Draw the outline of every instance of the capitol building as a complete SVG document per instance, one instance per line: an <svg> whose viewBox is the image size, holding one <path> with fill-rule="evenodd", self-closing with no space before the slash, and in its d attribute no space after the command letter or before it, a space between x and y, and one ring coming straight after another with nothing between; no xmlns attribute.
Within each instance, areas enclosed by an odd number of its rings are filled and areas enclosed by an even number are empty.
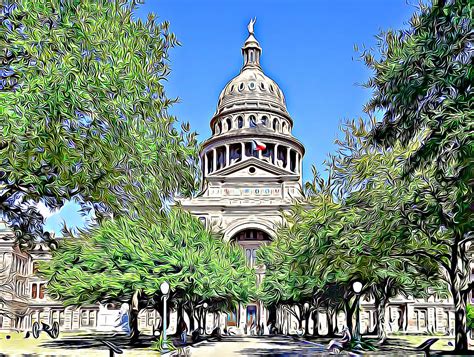
<svg viewBox="0 0 474 357"><path fill-rule="evenodd" d="M294 122L287 109L284 94L279 85L265 74L261 66L262 48L254 35L253 20L248 27L248 36L242 47L243 64L239 74L228 82L219 96L215 113L210 120L212 136L203 142L200 154L202 175L201 191L196 197L179 200L179 204L186 210L197 216L206 227L222 234L225 240L239 244L245 252L247 263L256 269L256 285L261 282L265 273L265 267L256 265L256 252L261 245L269 243L275 237L277 226L283 222L283 212L288 211L296 199L303 198L302 181L304 146L293 134ZM9 280L8 288L0 289L0 329L30 329L33 321L59 322L62 330L103 330L112 329L119 307L99 305L65 309L60 302L48 299L46 283L35 276L35 261L49 259L49 251L39 244L31 253L20 252L14 244L13 236L5 225L0 225L0 269L9 269L15 273L15 278ZM454 326L454 313L452 301L432 298L426 300L402 297L390 300L386 313L387 332L427 333L431 332L450 333ZM295 333L296 325L290 316L282 312L268 311L258 300L220 317L221 326L233 327L241 333L246 333L250 320L266 326L271 314L278 317L286 333ZM362 298L361 332L372 331L375 325L375 306L371 300ZM159 315L156 311L148 310L140 314L140 329L150 329L158 323ZM327 331L328 323L325 311L320 311L318 320L320 333ZM340 329L344 323L343 314L336 317L332 324ZM208 316L206 330L211 332L217 319ZM172 314L170 332L173 332L176 317Z"/></svg>

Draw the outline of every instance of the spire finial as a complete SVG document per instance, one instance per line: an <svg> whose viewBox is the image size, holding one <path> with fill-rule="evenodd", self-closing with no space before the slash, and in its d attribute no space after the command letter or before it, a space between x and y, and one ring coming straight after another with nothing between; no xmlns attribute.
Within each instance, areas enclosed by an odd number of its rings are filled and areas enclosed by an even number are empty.
<svg viewBox="0 0 474 357"><path fill-rule="evenodd" d="M254 25L256 21L256 17L252 19L251 19L248 25L248 31L250 35L253 35L254 33Z"/></svg>

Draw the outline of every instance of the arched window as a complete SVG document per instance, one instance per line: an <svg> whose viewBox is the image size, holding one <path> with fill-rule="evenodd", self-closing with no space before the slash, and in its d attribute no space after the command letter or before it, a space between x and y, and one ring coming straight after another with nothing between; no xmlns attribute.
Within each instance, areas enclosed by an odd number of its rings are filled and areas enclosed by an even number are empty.
<svg viewBox="0 0 474 357"><path fill-rule="evenodd" d="M252 51L250 51L250 62L253 63L254 61L254 52Z"/></svg>
<svg viewBox="0 0 474 357"><path fill-rule="evenodd" d="M227 118L226 120L227 126L227 130L231 130L232 128L232 123L230 118Z"/></svg>
<svg viewBox="0 0 474 357"><path fill-rule="evenodd" d="M243 119L240 115L237 119L237 125L239 129L243 127Z"/></svg>
<svg viewBox="0 0 474 357"><path fill-rule="evenodd" d="M251 115L249 119L249 127L251 128L255 128L257 125L256 119L254 115Z"/></svg>
<svg viewBox="0 0 474 357"><path fill-rule="evenodd" d="M287 132L287 126L286 122L283 122L282 125L282 132L285 133Z"/></svg>
<svg viewBox="0 0 474 357"><path fill-rule="evenodd" d="M273 120L273 130L277 131L278 127L278 120L279 119L275 118Z"/></svg>
<svg viewBox="0 0 474 357"><path fill-rule="evenodd" d="M45 284L40 284L39 293L39 297L40 299L44 299L45 295Z"/></svg>
<svg viewBox="0 0 474 357"><path fill-rule="evenodd" d="M266 127L268 124L268 120L267 116L263 116L261 119L261 124Z"/></svg>
<svg viewBox="0 0 474 357"><path fill-rule="evenodd" d="M220 122L218 122L217 127L217 133L215 134L220 134L222 131L222 123Z"/></svg>
<svg viewBox="0 0 474 357"><path fill-rule="evenodd" d="M32 292L31 297L34 299L38 298L37 297L37 284L33 283L35 284L32 284Z"/></svg>

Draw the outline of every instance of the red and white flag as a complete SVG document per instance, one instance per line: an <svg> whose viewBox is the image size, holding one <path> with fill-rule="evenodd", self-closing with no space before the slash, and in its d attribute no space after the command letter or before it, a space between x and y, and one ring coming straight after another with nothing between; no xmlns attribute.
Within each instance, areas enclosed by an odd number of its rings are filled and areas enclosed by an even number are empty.
<svg viewBox="0 0 474 357"><path fill-rule="evenodd" d="M264 151L266 149L266 145L263 143L259 141L255 140L254 139L252 143L253 147L253 150L256 151Z"/></svg>

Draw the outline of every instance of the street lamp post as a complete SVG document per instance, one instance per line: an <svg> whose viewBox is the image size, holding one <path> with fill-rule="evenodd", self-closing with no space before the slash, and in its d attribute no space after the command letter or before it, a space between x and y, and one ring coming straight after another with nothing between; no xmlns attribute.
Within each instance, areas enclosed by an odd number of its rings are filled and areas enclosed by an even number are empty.
<svg viewBox="0 0 474 357"><path fill-rule="evenodd" d="M160 285L160 289L163 295L163 352L167 351L166 333L167 327L167 300L169 292L170 287L168 282L165 281Z"/></svg>
<svg viewBox="0 0 474 357"><path fill-rule="evenodd" d="M356 317L356 321L354 337L357 344L358 345L355 345L360 347L361 336L360 335L360 316L359 318L360 312L360 307L359 303L360 297L360 293L362 289L362 283L358 281L355 281L352 286L354 291L356 295L356 301L355 299L356 308L355 312Z"/></svg>
<svg viewBox="0 0 474 357"><path fill-rule="evenodd" d="M203 325L204 335L206 335L207 334L206 329L206 323L207 311L208 305L206 301L203 305L204 310L204 314Z"/></svg>

